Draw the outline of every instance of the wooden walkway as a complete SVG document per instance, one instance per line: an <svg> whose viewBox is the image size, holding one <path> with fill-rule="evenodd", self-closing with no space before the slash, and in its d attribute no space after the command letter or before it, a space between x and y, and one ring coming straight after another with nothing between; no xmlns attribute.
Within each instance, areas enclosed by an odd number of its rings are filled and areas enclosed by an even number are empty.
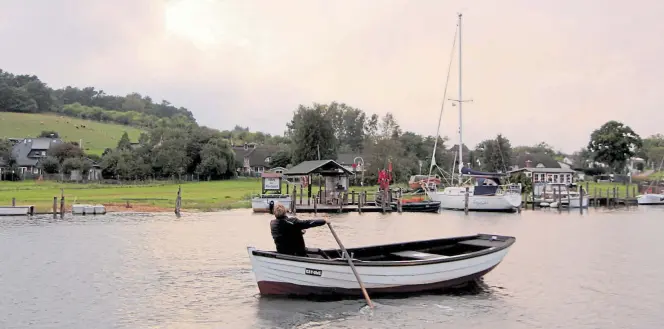
<svg viewBox="0 0 664 329"><path fill-rule="evenodd" d="M360 210L357 204L346 204L342 206L336 205L325 205L317 204L315 208L314 205L307 205L305 204L301 205L297 204L296 207L296 212L299 213L339 213L356 212L360 212ZM382 212L382 207L374 205L363 205L361 208L361 212ZM391 212L393 211L391 207L387 207L386 212Z"/></svg>

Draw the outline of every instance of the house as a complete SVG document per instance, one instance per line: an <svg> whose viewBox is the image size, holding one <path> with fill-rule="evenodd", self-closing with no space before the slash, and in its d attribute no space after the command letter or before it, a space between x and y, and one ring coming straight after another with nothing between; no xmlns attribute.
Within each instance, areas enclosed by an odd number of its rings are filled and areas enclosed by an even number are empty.
<svg viewBox="0 0 664 329"><path fill-rule="evenodd" d="M575 181L575 171L569 168L567 164L563 163L564 166L549 155L542 153L526 153L517 156L513 161L514 164L509 173L510 175L523 172L528 177L532 177L534 183L563 183L570 184Z"/></svg>
<svg viewBox="0 0 664 329"><path fill-rule="evenodd" d="M102 180L102 170L100 165L96 163L89 159L86 160L91 163L91 167L85 176L81 174L80 170L72 170L70 174L70 181L97 181Z"/></svg>
<svg viewBox="0 0 664 329"><path fill-rule="evenodd" d="M519 169L510 171L509 174L512 175L517 173L524 172L527 177L532 177L534 183L560 183L571 184L575 182L575 171L571 169L565 168L554 168L532 167L527 167Z"/></svg>
<svg viewBox="0 0 664 329"><path fill-rule="evenodd" d="M510 169L513 171L524 168L534 167L541 168L561 168L561 164L552 157L544 153L524 153L513 157L512 162L513 164Z"/></svg>
<svg viewBox="0 0 664 329"><path fill-rule="evenodd" d="M232 146L236 159L240 160L241 166L235 169L239 174L258 175L272 168L270 162L273 155L281 150L282 147L270 145L258 145L255 143L246 143L241 146Z"/></svg>
<svg viewBox="0 0 664 329"><path fill-rule="evenodd" d="M53 146L64 143L61 139L55 138L26 138L13 145L12 154L16 162L16 167L20 168L18 173L22 175L27 174L32 174L37 175L41 174L41 170L39 168L39 160L47 156L47 151L50 150Z"/></svg>

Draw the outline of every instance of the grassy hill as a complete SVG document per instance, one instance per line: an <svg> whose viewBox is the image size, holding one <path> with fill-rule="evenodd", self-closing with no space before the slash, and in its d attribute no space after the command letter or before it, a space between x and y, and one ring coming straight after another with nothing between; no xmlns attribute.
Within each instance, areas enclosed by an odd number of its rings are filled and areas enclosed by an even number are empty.
<svg viewBox="0 0 664 329"><path fill-rule="evenodd" d="M0 112L0 138L13 138L36 137L43 131L48 130L56 131L60 134L60 138L66 141L74 141L78 142L82 140L85 151L89 154L96 154L101 155L106 147L113 148L117 146L117 142L126 130L131 141L137 141L142 130L135 128L116 124L104 123L61 116L53 114L32 114L22 113Z"/></svg>

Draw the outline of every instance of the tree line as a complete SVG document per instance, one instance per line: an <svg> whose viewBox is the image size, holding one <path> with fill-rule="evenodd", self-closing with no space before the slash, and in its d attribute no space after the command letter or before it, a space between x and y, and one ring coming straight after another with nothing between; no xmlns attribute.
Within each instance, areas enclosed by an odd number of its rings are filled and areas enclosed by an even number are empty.
<svg viewBox="0 0 664 329"><path fill-rule="evenodd" d="M171 105L168 101L155 102L148 96L143 96L138 93L132 93L125 96L109 95L104 92L93 87L87 87L81 88L69 86L58 89L53 89L34 75L16 75L0 69L0 112L37 113L56 113L67 116L104 122L109 122L140 127L151 127L168 125L170 120L177 123L196 123L193 115L188 109Z"/></svg>
<svg viewBox="0 0 664 329"><path fill-rule="evenodd" d="M79 88L70 86L54 90L34 75L16 75L0 70L0 110L25 113L56 113L86 119L142 127L146 131L136 144L132 144L126 135L122 137L116 148L107 150L101 157L83 154L76 142L68 142L65 146L57 147L41 162L46 172L69 172L75 169L88 170L92 162L101 165L105 177L128 179L196 174L211 179L231 178L243 160L235 158L231 145L250 143L280 145L282 150L272 155L271 166L291 166L306 160L337 159L339 154L353 154L362 157L367 165L366 178L374 181L377 172L392 162L395 179L405 182L411 175L429 172L434 146L437 142L434 165L450 173L458 164L458 144L451 148L447 144L455 144L446 137L427 136L403 130L392 113L381 115L371 114L342 102L303 104L296 108L283 136L250 131L249 127L236 126L231 130L220 131L199 126L188 108L172 106L168 101L154 102L150 97L134 93L124 96L114 96L92 87ZM501 134L484 140L472 148L463 144L463 163L477 170L496 172L508 172L518 154L541 153L560 161L567 156L573 160L573 167L581 170L622 173L631 156L646 158L646 167L655 167L664 156L664 136L658 134L643 139L628 126L616 121L609 121L590 134L588 145L571 155L565 155L544 142L529 146L512 146L508 138ZM6 140L0 143L0 158L11 160L11 151ZM606 167L598 167L595 163L603 163Z"/></svg>

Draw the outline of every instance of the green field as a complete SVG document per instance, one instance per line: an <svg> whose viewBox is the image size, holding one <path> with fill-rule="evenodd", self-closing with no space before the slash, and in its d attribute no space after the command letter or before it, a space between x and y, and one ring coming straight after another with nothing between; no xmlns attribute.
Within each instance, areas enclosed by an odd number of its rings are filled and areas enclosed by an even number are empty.
<svg viewBox="0 0 664 329"><path fill-rule="evenodd" d="M0 138L13 138L36 137L43 131L48 130L56 131L60 134L60 138L66 141L74 141L79 142L81 139L86 153L101 155L105 148L112 148L116 147L118 142L125 130L127 132L131 141L137 141L142 131L137 128L115 124L105 123L79 119L51 114L35 114L4 112L0 112Z"/></svg>
<svg viewBox="0 0 664 329"><path fill-rule="evenodd" d="M252 195L260 193L261 185L259 178L240 178L232 180L207 182L199 182L175 184L123 185L84 184L63 184L45 181L39 182L34 181L26 182L0 182L0 205L11 205L12 198L16 198L16 205L35 205L38 212L47 212L52 209L53 197L60 196L60 188L64 189L65 199L70 207L72 202L79 203L103 204L109 207L109 211L115 210L156 211L171 211L174 207L178 186L182 186L182 211L192 210L209 211L237 208L251 208L250 199ZM374 191L377 187L351 187L351 190L359 191L363 190ZM124 209L127 200L131 203L132 209ZM318 187L312 187L312 193L318 193ZM285 182L282 190L285 194Z"/></svg>

